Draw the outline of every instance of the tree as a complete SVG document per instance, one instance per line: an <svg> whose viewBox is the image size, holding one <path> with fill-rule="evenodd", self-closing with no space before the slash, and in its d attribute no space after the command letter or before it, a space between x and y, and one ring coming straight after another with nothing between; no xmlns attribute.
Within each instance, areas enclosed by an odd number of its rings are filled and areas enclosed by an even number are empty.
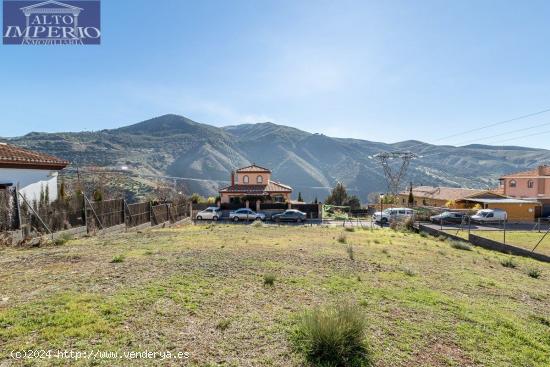
<svg viewBox="0 0 550 367"><path fill-rule="evenodd" d="M315 197L314 202L314 204L318 204L318 199L319 198Z"/></svg>
<svg viewBox="0 0 550 367"><path fill-rule="evenodd" d="M360 200L356 195L352 195L347 199L346 206L350 206L350 207L352 210L359 209L361 208L361 204Z"/></svg>
<svg viewBox="0 0 550 367"><path fill-rule="evenodd" d="M410 208L411 207L414 205L414 201L413 188L412 182L411 181L409 194L408 198L408 202Z"/></svg>
<svg viewBox="0 0 550 367"><path fill-rule="evenodd" d="M330 195L326 198L325 203L330 205L343 206L344 206L348 199L348 195L347 191L345 187L342 183L338 182L334 188L332 190Z"/></svg>
<svg viewBox="0 0 550 367"><path fill-rule="evenodd" d="M59 200L64 201L66 200L67 193L66 192L66 185L64 179L64 177L61 181L59 188L58 197Z"/></svg>
<svg viewBox="0 0 550 367"><path fill-rule="evenodd" d="M303 202L302 195L301 197L301 192L299 192L298 195L297 201L299 202Z"/></svg>
<svg viewBox="0 0 550 367"><path fill-rule="evenodd" d="M347 191L344 185L339 182L335 186L330 194L325 201L326 204L340 206L349 206L353 209L357 209L361 207L361 203L359 198L354 195L348 195Z"/></svg>

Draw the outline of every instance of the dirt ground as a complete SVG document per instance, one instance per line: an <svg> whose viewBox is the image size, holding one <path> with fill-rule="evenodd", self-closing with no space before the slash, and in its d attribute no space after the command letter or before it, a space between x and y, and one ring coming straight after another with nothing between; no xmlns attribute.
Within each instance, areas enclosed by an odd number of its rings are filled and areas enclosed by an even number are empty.
<svg viewBox="0 0 550 367"><path fill-rule="evenodd" d="M316 306L350 302L360 305L368 322L366 338L377 366L550 366L550 264L474 248L470 251L453 248L450 243L416 234L396 232L390 229L345 231L341 228L309 227L266 227L250 225L191 225L183 227L72 240L62 245L22 249L5 248L0 251L0 365L85 365L304 366L303 357L295 352L289 338L301 312ZM80 351L89 353L80 359L51 357L14 359L11 352L24 350ZM141 352L188 353L188 358L128 358L129 351ZM273 286L264 285L265 274L273 274L276 278ZM515 267L503 267L507 259ZM530 277L534 270L538 271L539 278Z"/></svg>

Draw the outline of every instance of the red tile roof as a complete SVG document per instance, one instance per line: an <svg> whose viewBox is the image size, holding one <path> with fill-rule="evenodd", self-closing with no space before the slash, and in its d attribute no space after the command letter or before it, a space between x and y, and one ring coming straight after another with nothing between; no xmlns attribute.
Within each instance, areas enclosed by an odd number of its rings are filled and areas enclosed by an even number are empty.
<svg viewBox="0 0 550 367"><path fill-rule="evenodd" d="M237 184L223 188L218 191L222 192L235 193L256 194L266 195L270 193L288 193L292 192L292 188L286 185L273 181L269 181L268 185L247 185Z"/></svg>
<svg viewBox="0 0 550 367"><path fill-rule="evenodd" d="M526 177L533 177L546 176L550 176L550 166L544 165L531 170L513 173L502 176L501 178L507 178Z"/></svg>
<svg viewBox="0 0 550 367"><path fill-rule="evenodd" d="M4 143L0 143L0 168L20 168L43 169L47 169L60 170L67 166L70 162L43 153L35 152L12 145Z"/></svg>
<svg viewBox="0 0 550 367"><path fill-rule="evenodd" d="M271 171L269 169L259 166L255 164L252 164L252 165L240 168L236 170L237 173L250 172L264 172L271 173Z"/></svg>
<svg viewBox="0 0 550 367"><path fill-rule="evenodd" d="M425 198L439 200L459 200L470 196L487 192L487 190L468 189L462 188L440 187L422 186L417 187L413 187L413 196L419 198ZM409 189L400 193L400 195L409 195Z"/></svg>

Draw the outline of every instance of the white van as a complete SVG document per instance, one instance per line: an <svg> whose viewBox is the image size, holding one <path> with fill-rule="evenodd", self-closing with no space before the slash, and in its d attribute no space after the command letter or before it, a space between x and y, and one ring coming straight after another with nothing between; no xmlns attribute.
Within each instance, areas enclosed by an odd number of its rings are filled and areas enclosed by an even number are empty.
<svg viewBox="0 0 550 367"><path fill-rule="evenodd" d="M507 220L507 212L503 210L499 209L483 209L478 211L475 215L471 216L471 221L481 223L486 223L503 221Z"/></svg>
<svg viewBox="0 0 550 367"><path fill-rule="evenodd" d="M408 208L389 208L381 212L375 212L373 215L373 219L375 222L386 223L390 222L392 220L403 220L414 216L416 212L412 209Z"/></svg>

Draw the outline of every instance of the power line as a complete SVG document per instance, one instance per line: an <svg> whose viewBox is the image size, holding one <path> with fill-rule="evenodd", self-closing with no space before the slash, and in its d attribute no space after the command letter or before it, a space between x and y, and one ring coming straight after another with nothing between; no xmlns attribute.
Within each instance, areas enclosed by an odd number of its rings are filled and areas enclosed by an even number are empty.
<svg viewBox="0 0 550 367"><path fill-rule="evenodd" d="M517 129L506 132L477 139L466 141L462 141L464 142L457 143L457 146L462 146L460 145L476 142L490 138L492 138L506 135L518 132L522 132L527 130L531 130L537 128L546 126L550 125L550 122L549 122L541 124L530 127Z"/></svg>
<svg viewBox="0 0 550 367"><path fill-rule="evenodd" d="M459 136L465 135L474 132L497 126L516 121L543 114L549 112L550 112L550 108L548 108L543 110L527 114L509 119L487 124L477 128L471 129L461 132L456 133L439 138L432 141L432 142L436 142ZM411 150L417 147L425 146L422 144L417 144L410 147L407 147L407 149Z"/></svg>

